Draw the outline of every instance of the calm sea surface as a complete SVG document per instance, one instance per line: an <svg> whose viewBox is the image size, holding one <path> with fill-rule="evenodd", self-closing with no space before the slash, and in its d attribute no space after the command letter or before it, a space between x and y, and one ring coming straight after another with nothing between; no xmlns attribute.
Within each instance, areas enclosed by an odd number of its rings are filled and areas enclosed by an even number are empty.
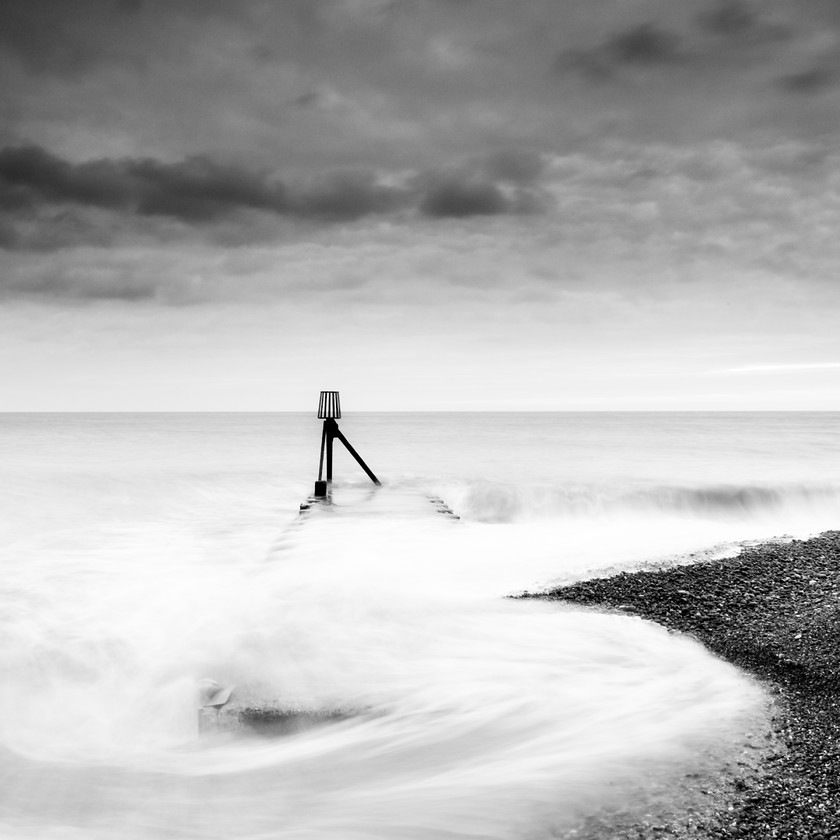
<svg viewBox="0 0 840 840"><path fill-rule="evenodd" d="M378 492L338 443L333 507L297 516L317 474L320 423L310 414L0 414L0 838L352 838L560 837L603 809L644 809L690 767L714 773L733 745L761 726L765 696L751 681L692 642L638 619L505 599L506 595L658 561L688 562L737 551L744 542L840 528L840 415L833 413L681 414L347 414L339 426L384 484ZM196 683L212 677L255 705L348 712L346 721L280 738L197 731ZM426 496L442 497L461 519L438 515Z"/></svg>

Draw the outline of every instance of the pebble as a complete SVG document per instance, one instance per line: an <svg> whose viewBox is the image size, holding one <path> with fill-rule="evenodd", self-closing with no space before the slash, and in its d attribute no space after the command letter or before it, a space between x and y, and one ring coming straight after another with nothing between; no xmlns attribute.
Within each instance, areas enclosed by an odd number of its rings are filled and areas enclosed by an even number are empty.
<svg viewBox="0 0 840 840"><path fill-rule="evenodd" d="M766 544L743 549L737 557L584 581L544 593L521 596L605 607L658 622L669 629L693 636L711 651L763 681L778 696L780 712L768 737L779 738L786 748L766 758L760 772L733 784L734 800L721 804L721 811L708 820L668 826L669 836L683 840L717 837L743 840L840 838L840 576L840 532L834 530L808 540ZM638 837L662 836L662 827L636 826Z"/></svg>

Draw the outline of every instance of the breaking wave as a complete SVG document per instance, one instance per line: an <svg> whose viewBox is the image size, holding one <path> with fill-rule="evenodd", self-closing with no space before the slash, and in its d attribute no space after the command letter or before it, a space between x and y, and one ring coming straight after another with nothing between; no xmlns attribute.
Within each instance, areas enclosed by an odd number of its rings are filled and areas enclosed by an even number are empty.
<svg viewBox="0 0 840 840"><path fill-rule="evenodd" d="M835 523L840 515L840 486L825 484L792 484L775 486L727 484L700 486L663 485L651 487L626 488L589 485L531 486L480 481L472 481L447 488L453 503L464 518L484 523L507 523L559 518L598 517L626 514L668 515L689 518L735 520L754 520L772 516L806 518L811 514L816 521L832 516Z"/></svg>

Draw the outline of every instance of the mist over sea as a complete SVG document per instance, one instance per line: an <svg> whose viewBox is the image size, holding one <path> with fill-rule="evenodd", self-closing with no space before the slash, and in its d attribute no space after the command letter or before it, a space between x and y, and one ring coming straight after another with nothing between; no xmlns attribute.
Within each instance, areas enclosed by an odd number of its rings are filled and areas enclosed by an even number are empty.
<svg viewBox="0 0 840 840"><path fill-rule="evenodd" d="M602 810L643 808L670 795L669 781L694 772L714 772L744 738L761 731L766 698L761 687L693 642L636 618L503 597L656 562L688 562L734 552L745 542L811 534L840 526L840 414L794 413L606 413L346 414L339 426L384 484L378 491L337 444L334 506L297 516L317 474L320 425L312 414L5 414L0 422L0 838L103 840L107 838L557 838ZM348 719L284 737L198 732L196 683L212 677L253 701L346 712ZM438 514L428 496L443 498L461 520Z"/></svg>

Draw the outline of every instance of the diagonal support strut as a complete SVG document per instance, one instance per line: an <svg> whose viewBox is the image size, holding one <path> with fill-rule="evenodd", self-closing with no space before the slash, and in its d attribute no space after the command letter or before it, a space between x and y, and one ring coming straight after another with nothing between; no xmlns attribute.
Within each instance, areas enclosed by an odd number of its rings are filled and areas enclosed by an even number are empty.
<svg viewBox="0 0 840 840"><path fill-rule="evenodd" d="M326 496L326 485L332 482L333 464L333 441L338 438L376 486L381 486L381 483L354 448L339 429L335 419L329 418L324 420L321 444L318 479L315 496ZM326 481L323 480L325 462L326 460Z"/></svg>

